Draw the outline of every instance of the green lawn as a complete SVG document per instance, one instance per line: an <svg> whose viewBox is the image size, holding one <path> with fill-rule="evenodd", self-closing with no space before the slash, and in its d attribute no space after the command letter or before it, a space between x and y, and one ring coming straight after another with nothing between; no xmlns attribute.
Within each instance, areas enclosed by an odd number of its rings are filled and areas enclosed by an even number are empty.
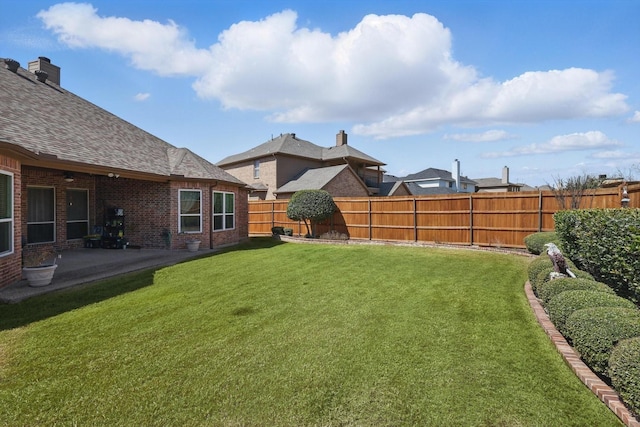
<svg viewBox="0 0 640 427"><path fill-rule="evenodd" d="M523 293L528 258L488 252L386 246L277 244L273 239L255 239L240 248L156 271L125 276L83 288L0 307L0 424L9 426L70 425L89 426L348 426L607 426L620 425L614 415L573 375L537 324Z"/></svg>

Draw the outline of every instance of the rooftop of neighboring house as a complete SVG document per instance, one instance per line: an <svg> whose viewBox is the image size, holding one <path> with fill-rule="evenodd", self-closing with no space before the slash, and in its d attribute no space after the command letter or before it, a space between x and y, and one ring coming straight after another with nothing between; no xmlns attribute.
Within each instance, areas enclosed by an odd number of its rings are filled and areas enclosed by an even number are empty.
<svg viewBox="0 0 640 427"><path fill-rule="evenodd" d="M321 189L333 179L341 172L350 167L346 164L341 164L341 165L311 169L306 169L296 178L288 182L281 187L277 189L276 193L293 193L297 191L309 189Z"/></svg>
<svg viewBox="0 0 640 427"><path fill-rule="evenodd" d="M178 148L72 93L60 86L60 68L52 64L49 59L42 57L29 63L28 69L23 68L14 60L0 58L0 92L4 101L0 104L0 150L12 152L21 158L23 163L98 174L116 173L124 177L156 179L170 179L171 177L216 180L244 186L245 184L217 166L185 148Z"/></svg>
<svg viewBox="0 0 640 427"><path fill-rule="evenodd" d="M500 178L491 177L485 178L474 178L474 180L477 184L477 188L480 190L484 189L513 188L519 188L521 191L525 184L519 184L510 182L509 177L509 168L506 166L504 166L502 172L502 177Z"/></svg>
<svg viewBox="0 0 640 427"><path fill-rule="evenodd" d="M323 162L330 162L333 160L348 159L362 162L368 165L382 166L384 163L362 152L347 144L347 135L344 131L340 131L336 137L336 145L329 147L322 147L311 142L298 138L295 133L286 133L272 139L244 152L226 157L217 163L217 165L223 167L232 165L238 163L263 158L271 155L280 154L316 160Z"/></svg>
<svg viewBox="0 0 640 427"><path fill-rule="evenodd" d="M402 177L398 178L398 180L402 180L408 183L413 182L431 180L456 181L451 172L445 170L434 168L429 168L419 172ZM475 184L475 181L470 179L465 176L460 176L460 183Z"/></svg>

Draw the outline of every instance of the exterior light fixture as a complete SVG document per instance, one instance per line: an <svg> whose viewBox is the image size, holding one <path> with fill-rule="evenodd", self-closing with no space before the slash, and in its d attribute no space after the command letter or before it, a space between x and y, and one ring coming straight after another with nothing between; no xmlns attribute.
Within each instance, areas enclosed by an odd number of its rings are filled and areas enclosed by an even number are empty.
<svg viewBox="0 0 640 427"><path fill-rule="evenodd" d="M63 177L64 175L64 181L70 183L74 181L74 177L72 173L70 172L64 172Z"/></svg>

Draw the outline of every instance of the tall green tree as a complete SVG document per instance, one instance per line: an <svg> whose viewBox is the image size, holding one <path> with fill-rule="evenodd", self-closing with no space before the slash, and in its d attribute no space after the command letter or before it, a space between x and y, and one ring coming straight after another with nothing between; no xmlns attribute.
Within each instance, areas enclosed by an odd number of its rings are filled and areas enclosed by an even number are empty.
<svg viewBox="0 0 640 427"><path fill-rule="evenodd" d="M304 221L307 231L307 236L311 237L315 236L315 232L317 223L331 217L337 208L331 195L326 190L302 190L293 194L287 207L287 216L294 221Z"/></svg>

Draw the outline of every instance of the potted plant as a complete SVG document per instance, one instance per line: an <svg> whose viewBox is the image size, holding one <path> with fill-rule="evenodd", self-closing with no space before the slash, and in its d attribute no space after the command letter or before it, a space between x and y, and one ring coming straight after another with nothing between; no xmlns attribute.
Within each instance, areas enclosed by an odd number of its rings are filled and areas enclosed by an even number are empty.
<svg viewBox="0 0 640 427"><path fill-rule="evenodd" d="M190 239L186 241L187 249L191 252L195 252L199 250L199 248L201 241L197 239Z"/></svg>
<svg viewBox="0 0 640 427"><path fill-rule="evenodd" d="M23 256L23 276L27 279L29 286L36 287L46 286L51 283L54 273L58 265L56 264L58 256L53 250L47 250L45 251L37 251L31 252Z"/></svg>

